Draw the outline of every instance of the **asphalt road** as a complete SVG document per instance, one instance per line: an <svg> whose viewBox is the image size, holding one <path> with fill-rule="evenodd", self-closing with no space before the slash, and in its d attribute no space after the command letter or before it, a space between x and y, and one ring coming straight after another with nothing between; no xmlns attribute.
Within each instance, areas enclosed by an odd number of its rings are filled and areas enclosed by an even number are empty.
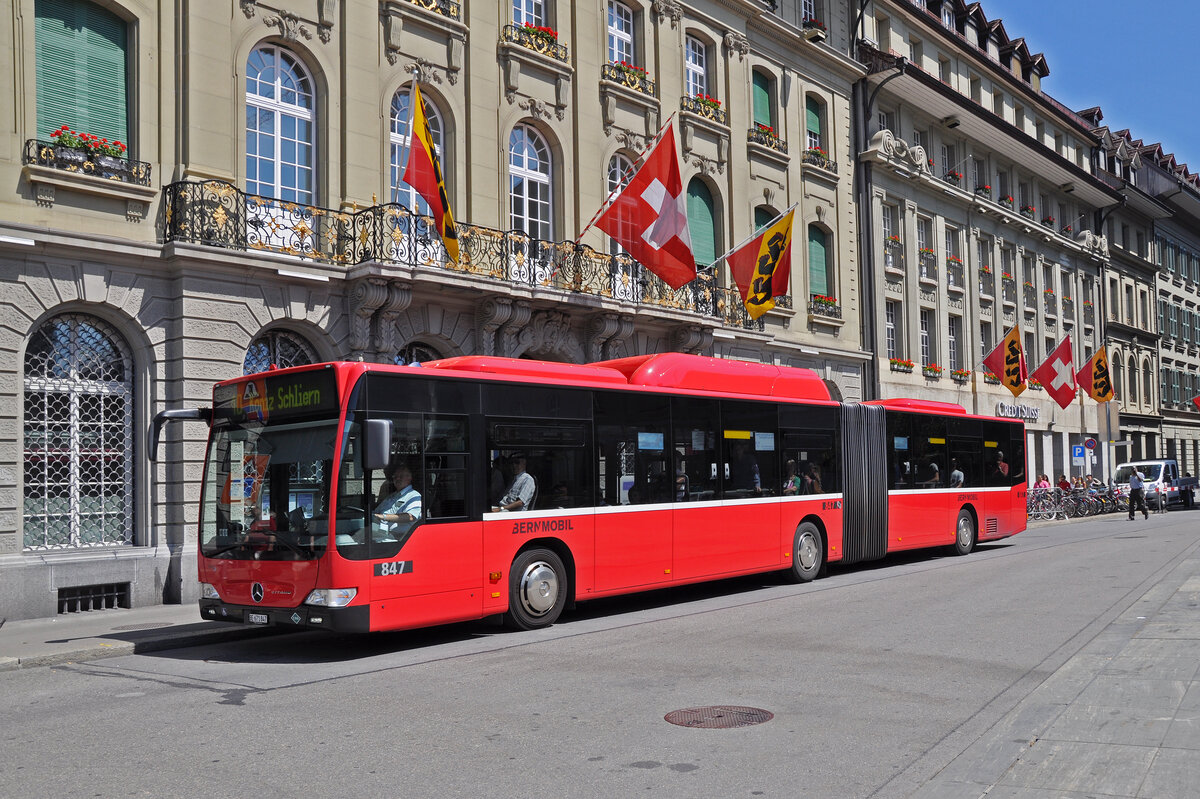
<svg viewBox="0 0 1200 799"><path fill-rule="evenodd" d="M913 795L1197 549L1200 513L1173 513L1131 523L1121 516L1039 527L963 558L924 553L843 569L807 586L785 585L771 578L746 579L585 604L550 630L512 634L481 623L368 637L298 634L0 674L0 796L372 797L499 796L630 797L880 797ZM752 707L774 714L764 723L732 729L691 729L663 720L673 710L717 705Z"/></svg>

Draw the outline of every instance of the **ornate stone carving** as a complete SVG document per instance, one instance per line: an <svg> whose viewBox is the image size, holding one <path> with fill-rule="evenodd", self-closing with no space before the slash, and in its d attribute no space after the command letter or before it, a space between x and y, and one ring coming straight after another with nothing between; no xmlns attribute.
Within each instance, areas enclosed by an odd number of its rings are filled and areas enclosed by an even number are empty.
<svg viewBox="0 0 1200 799"><path fill-rule="evenodd" d="M712 329L693 324L676 326L671 331L670 337L672 349L680 352L692 354L699 354L710 349L712 342Z"/></svg>
<svg viewBox="0 0 1200 799"><path fill-rule="evenodd" d="M655 17L656 23L660 23L665 18L669 18L673 29L677 27L681 20L683 15L683 11L682 6L678 0L654 0L651 5L651 10Z"/></svg>
<svg viewBox="0 0 1200 799"><path fill-rule="evenodd" d="M531 316L531 308L528 302L519 300L512 302L510 319L497 331L497 354L509 357L518 357L528 346L528 342L531 337L531 332L526 328Z"/></svg>
<svg viewBox="0 0 1200 799"><path fill-rule="evenodd" d="M526 98L516 103L518 107L524 110L536 119L543 120L549 120L552 116L556 116L560 120L565 119L565 109L562 108L554 109L548 104L533 98Z"/></svg>
<svg viewBox="0 0 1200 799"><path fill-rule="evenodd" d="M287 13L279 12L263 17L262 21L265 25L278 28L281 36L285 41L298 42L301 38L311 41L312 33L305 24L296 17Z"/></svg>
<svg viewBox="0 0 1200 799"><path fill-rule="evenodd" d="M398 281L391 281L387 287L387 299L376 314L375 348L378 361L391 362L397 349L395 341L396 329L395 322L398 316L410 306L412 293L411 285Z"/></svg>
<svg viewBox="0 0 1200 799"><path fill-rule="evenodd" d="M546 310L533 315L529 325L520 332L519 341L519 351L514 351L514 356L529 352L557 354L568 361L577 363L584 360L583 349L572 330L570 316L564 312Z"/></svg>
<svg viewBox="0 0 1200 799"><path fill-rule="evenodd" d="M895 160L908 169L915 169L918 173L931 174L925 149L921 146L911 146L902 139L898 138L888 129L877 131L870 139L867 152L872 153L882 160Z"/></svg>
<svg viewBox="0 0 1200 799"><path fill-rule="evenodd" d="M336 14L337 4L336 0L318 0L318 36L323 43L329 43Z"/></svg>
<svg viewBox="0 0 1200 799"><path fill-rule="evenodd" d="M737 53L739 61L743 61L749 50L749 42L746 37L736 32L730 31L725 34L724 39L724 44L727 54Z"/></svg>
<svg viewBox="0 0 1200 799"><path fill-rule="evenodd" d="M376 310L386 301L388 294L387 280L371 277L355 281L346 295L346 302L350 330L349 341L352 360L363 360L370 342L371 322Z"/></svg>
<svg viewBox="0 0 1200 799"><path fill-rule="evenodd" d="M497 355L497 332L510 319L512 312L512 303L510 299L499 297L492 297L482 302L477 310L476 319L476 326L477 348L481 355Z"/></svg>
<svg viewBox="0 0 1200 799"><path fill-rule="evenodd" d="M408 74L415 74L418 81L427 84L441 84L443 81L442 77L437 70L442 69L424 59L419 59L406 65L405 69Z"/></svg>
<svg viewBox="0 0 1200 799"><path fill-rule="evenodd" d="M242 11L246 18L254 18L256 11L256 0L240 0L240 6Z"/></svg>
<svg viewBox="0 0 1200 799"><path fill-rule="evenodd" d="M706 176L710 176L714 174L723 174L725 166L724 162L707 158L693 152L687 159L687 162L698 168L701 173Z"/></svg>
<svg viewBox="0 0 1200 799"><path fill-rule="evenodd" d="M616 137L617 142L623 147L639 152L647 146L648 142L647 137L619 128Z"/></svg>

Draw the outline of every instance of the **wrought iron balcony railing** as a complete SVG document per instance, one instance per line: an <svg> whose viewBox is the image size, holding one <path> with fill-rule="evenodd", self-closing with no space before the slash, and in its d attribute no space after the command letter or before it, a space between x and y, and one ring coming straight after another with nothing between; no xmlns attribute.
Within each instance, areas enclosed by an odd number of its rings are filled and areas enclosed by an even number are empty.
<svg viewBox="0 0 1200 799"><path fill-rule="evenodd" d="M452 0L408 0L413 4L451 19L461 21L461 13L460 4Z"/></svg>
<svg viewBox="0 0 1200 799"><path fill-rule="evenodd" d="M568 58L568 51L566 46L559 43L557 39L546 33L540 32L536 28L507 24L502 30L502 37L503 41L517 44L557 60L565 62Z"/></svg>
<svg viewBox="0 0 1200 799"><path fill-rule="evenodd" d="M683 96L681 100L681 110L689 112L709 119L722 125L727 125L727 113L720 106L708 101L695 97Z"/></svg>
<svg viewBox="0 0 1200 799"><path fill-rule="evenodd" d="M297 257L324 264L348 266L366 262L458 271L513 284L554 288L568 292L681 310L719 319L729 326L763 330L763 321L750 319L736 289L717 286L712 274L704 274L676 291L629 256L606 255L586 246L535 239L520 231L504 231L458 222L459 263L450 264L431 220L393 202L355 211L340 211L247 194L225 181L179 181L164 187L164 240L246 251L261 251Z"/></svg>
<svg viewBox="0 0 1200 799"><path fill-rule="evenodd" d="M815 315L836 319L843 319L842 307L839 304L819 301L815 300L810 300L808 307L808 313Z"/></svg>
<svg viewBox="0 0 1200 799"><path fill-rule="evenodd" d="M68 147L51 142L31 139L25 142L23 163L67 171L104 179L144 186L149 186L151 182L151 164L144 162L96 153L83 148Z"/></svg>
<svg viewBox="0 0 1200 799"><path fill-rule="evenodd" d="M602 65L601 74L603 79L619 84L633 90L652 97L656 95L655 82L648 77L644 71L637 68L611 62Z"/></svg>
<svg viewBox="0 0 1200 799"><path fill-rule="evenodd" d="M805 152L802 158L803 163L813 165L836 174L838 171L838 167L837 163L820 153L810 149Z"/></svg>
<svg viewBox="0 0 1200 799"><path fill-rule="evenodd" d="M769 129L757 125L748 130L747 140L784 154L788 153L788 147L786 142L776 135Z"/></svg>

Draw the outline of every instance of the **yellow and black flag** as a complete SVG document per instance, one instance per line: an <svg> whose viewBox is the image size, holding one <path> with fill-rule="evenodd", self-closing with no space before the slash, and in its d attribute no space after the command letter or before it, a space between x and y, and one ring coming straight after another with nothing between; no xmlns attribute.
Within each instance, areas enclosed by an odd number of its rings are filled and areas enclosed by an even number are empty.
<svg viewBox="0 0 1200 799"><path fill-rule="evenodd" d="M1076 373L1076 382L1088 395L1098 402L1107 402L1115 398L1115 393L1109 369L1105 346L1101 346L1096 352Z"/></svg>
<svg viewBox="0 0 1200 799"><path fill-rule="evenodd" d="M763 229L761 233L727 256L731 272L741 295L749 316L755 320L775 305L774 297L787 294L790 272L791 238L794 208Z"/></svg>
<svg viewBox="0 0 1200 799"><path fill-rule="evenodd" d="M995 349L984 360L984 365L993 374L997 376L1000 381L1016 398L1026 389L1027 368L1023 352L1018 328L1014 326Z"/></svg>
<svg viewBox="0 0 1200 799"><path fill-rule="evenodd" d="M433 214L435 227L441 238L450 263L457 264L459 259L457 231L451 211L438 157L435 150L418 84L414 80L411 100L412 108L409 153L403 178L429 205Z"/></svg>

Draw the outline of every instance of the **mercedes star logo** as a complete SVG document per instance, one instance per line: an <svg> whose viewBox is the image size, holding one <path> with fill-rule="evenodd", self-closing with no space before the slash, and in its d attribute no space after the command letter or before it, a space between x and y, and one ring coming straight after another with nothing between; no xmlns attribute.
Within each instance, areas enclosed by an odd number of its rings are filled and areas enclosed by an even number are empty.
<svg viewBox="0 0 1200 799"><path fill-rule="evenodd" d="M264 599L264 586L260 583L256 582L252 584L251 593L251 597L255 603L259 603Z"/></svg>

